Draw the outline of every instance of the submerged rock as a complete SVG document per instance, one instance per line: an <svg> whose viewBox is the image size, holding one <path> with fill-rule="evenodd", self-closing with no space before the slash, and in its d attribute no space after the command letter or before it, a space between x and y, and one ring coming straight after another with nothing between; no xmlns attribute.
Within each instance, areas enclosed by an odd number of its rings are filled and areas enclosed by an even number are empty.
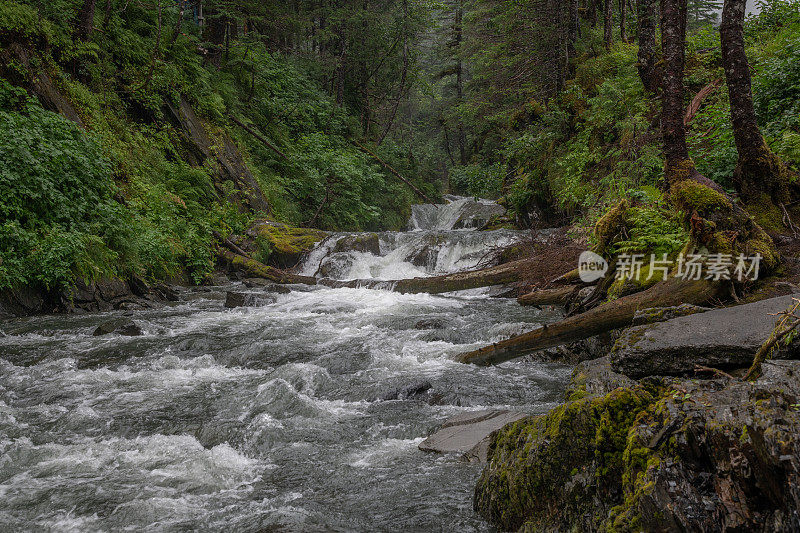
<svg viewBox="0 0 800 533"><path fill-rule="evenodd" d="M578 397L543 416L523 418L505 427L492 437L488 452L489 461L475 488L474 509L504 530L589 531L797 531L800 527L800 369L800 361L766 362L763 377L753 384L734 380L697 381L666 378L622 386L600 396L577 383L572 386ZM599 390L603 392L609 387L606 379Z"/></svg>
<svg viewBox="0 0 800 533"><path fill-rule="evenodd" d="M409 385L393 389L381 395L379 399L382 401L398 400L402 400L424 396L433 388L432 384L428 381L420 381Z"/></svg>
<svg viewBox="0 0 800 533"><path fill-rule="evenodd" d="M93 332L93 336L101 336L113 333L125 336L139 336L143 334L141 327L133 321L129 319L116 319L105 322L97 327Z"/></svg>
<svg viewBox="0 0 800 533"><path fill-rule="evenodd" d="M263 306L275 303L277 297L267 294L262 295L250 293L232 292L226 292L226 297L224 307L228 308L247 307L252 307Z"/></svg>
<svg viewBox="0 0 800 533"><path fill-rule="evenodd" d="M270 281L263 278L248 278L243 280L244 285L249 288L259 288L267 292L282 294L288 294L292 291L290 288Z"/></svg>
<svg viewBox="0 0 800 533"><path fill-rule="evenodd" d="M773 330L776 319L775 314L785 310L793 303L792 296L781 296L748 304L683 316L662 322L634 327L625 330L617 341L611 354L611 360L614 370L633 378L640 378L649 375L684 375L692 372L697 364L724 369L749 366L757 350Z"/></svg>
<svg viewBox="0 0 800 533"><path fill-rule="evenodd" d="M419 444L419 449L428 452L451 453L461 453L467 461L474 461L485 462L492 433L517 420L526 417L524 413L502 410L485 410L460 414L445 421L437 431Z"/></svg>

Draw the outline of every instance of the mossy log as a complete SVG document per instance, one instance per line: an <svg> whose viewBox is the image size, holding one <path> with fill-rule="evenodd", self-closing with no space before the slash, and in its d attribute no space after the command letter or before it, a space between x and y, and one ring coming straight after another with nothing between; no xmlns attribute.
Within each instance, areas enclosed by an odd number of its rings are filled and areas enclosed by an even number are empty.
<svg viewBox="0 0 800 533"><path fill-rule="evenodd" d="M317 283L316 278L294 274L264 264L260 262L235 253L229 250L218 248L217 253L218 257L225 261L235 269L244 272L253 277L264 278L279 284L292 284L297 283L301 284L314 285Z"/></svg>
<svg viewBox="0 0 800 533"><path fill-rule="evenodd" d="M318 280L318 284L338 288L342 287L384 289L402 293L428 293L433 294L505 284L520 281L524 276L525 268L530 261L520 260L488 268L429 277L419 277L392 281L378 280L353 280L343 281L327 279Z"/></svg>
<svg viewBox="0 0 800 533"><path fill-rule="evenodd" d="M485 366L501 363L531 352L587 338L614 329L629 326L637 310L647 308L676 306L684 303L701 304L721 295L727 289L724 283L713 283L705 280L689 281L677 278L671 278L655 285L647 290L605 303L584 313L569 317L557 323L531 331L474 351L461 354L456 359L461 362Z"/></svg>
<svg viewBox="0 0 800 533"><path fill-rule="evenodd" d="M561 305L566 304L568 300L576 290L576 286L565 286L556 288L537 290L521 296L516 300L519 304L524 306L528 305L532 306L545 305Z"/></svg>

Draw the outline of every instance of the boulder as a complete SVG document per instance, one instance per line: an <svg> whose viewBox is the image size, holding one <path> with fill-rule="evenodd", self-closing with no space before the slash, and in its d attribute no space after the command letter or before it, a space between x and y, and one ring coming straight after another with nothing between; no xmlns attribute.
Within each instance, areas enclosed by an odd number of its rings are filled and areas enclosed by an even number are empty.
<svg viewBox="0 0 800 533"><path fill-rule="evenodd" d="M764 375L754 383L730 380L651 379L617 388L603 395L589 394L558 407L545 416L523 418L493 434L488 450L488 462L475 488L474 509L502 530L574 531L799 531L800 523L800 361L770 361L764 364Z"/></svg>
<svg viewBox="0 0 800 533"><path fill-rule="evenodd" d="M455 453L463 454L463 458L469 461L485 462L487 451L492 433L515 421L527 416L522 413L504 410L483 410L460 414L445 421L437 431L419 444L419 449L426 452Z"/></svg>
<svg viewBox="0 0 800 533"><path fill-rule="evenodd" d="M94 336L101 336L113 333L125 336L138 336L143 334L142 329L133 321L129 319L114 319L103 323L96 328L93 333Z"/></svg>
<svg viewBox="0 0 800 533"><path fill-rule="evenodd" d="M441 329L445 328L445 321L440 318L426 318L420 320L416 322L414 328L418 330L426 330Z"/></svg>
<svg viewBox="0 0 800 533"><path fill-rule="evenodd" d="M749 366L757 350L773 330L776 319L775 314L785 310L793 303L792 296L782 296L752 303L683 316L669 320L630 328L624 331L615 344L611 354L611 362L614 370L633 378L639 378L650 375L685 375L693 372L696 365L727 369Z"/></svg>
<svg viewBox="0 0 800 533"><path fill-rule="evenodd" d="M347 235L339 239L334 246L332 253L347 252L354 252L367 253L378 256L380 255L380 243L378 233L365 233L357 234Z"/></svg>
<svg viewBox="0 0 800 533"><path fill-rule="evenodd" d="M600 358L582 362L575 367L565 394L567 400L575 400L587 395L604 395L620 387L631 387L635 384L634 380L616 372L612 369L609 355Z"/></svg>
<svg viewBox="0 0 800 533"><path fill-rule="evenodd" d="M277 297L266 294L263 295L250 293L232 292L226 292L226 299L224 305L226 308L251 307L263 306L275 303Z"/></svg>

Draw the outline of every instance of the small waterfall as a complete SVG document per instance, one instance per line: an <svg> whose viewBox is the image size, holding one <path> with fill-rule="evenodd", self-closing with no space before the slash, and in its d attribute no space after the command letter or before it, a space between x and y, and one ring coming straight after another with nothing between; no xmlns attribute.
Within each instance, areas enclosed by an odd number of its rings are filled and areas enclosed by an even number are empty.
<svg viewBox="0 0 800 533"><path fill-rule="evenodd" d="M409 231L432 230L481 229L493 216L505 214L505 209L494 201L481 199L477 200L471 198L445 195L446 204L419 204L412 206L412 213L408 226Z"/></svg>
<svg viewBox="0 0 800 533"><path fill-rule="evenodd" d="M491 252L526 237L526 232L510 230L478 231L474 228L484 227L492 216L504 214L504 209L495 202L458 197L446 197L448 203L440 205L424 204L413 206L407 232L355 233L338 233L327 238L308 254L301 268L304 275L342 280L361 279L373 279L392 280L449 273L480 267L490 261Z"/></svg>

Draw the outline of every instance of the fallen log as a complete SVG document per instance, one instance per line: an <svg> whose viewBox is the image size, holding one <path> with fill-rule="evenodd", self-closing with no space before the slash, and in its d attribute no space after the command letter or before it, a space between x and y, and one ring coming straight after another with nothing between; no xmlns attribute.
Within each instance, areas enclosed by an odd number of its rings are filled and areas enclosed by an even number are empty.
<svg viewBox="0 0 800 533"><path fill-rule="evenodd" d="M523 279L523 267L527 264L528 260L518 260L489 268L429 277L419 277L392 281L378 280L353 280L343 281L327 279L318 280L318 284L336 288L346 287L353 288L365 288L384 289L402 293L428 293L433 294L505 284L514 282Z"/></svg>
<svg viewBox="0 0 800 533"><path fill-rule="evenodd" d="M313 285L317 284L316 278L312 277L293 274L280 269L269 266L262 263L218 246L217 253L218 257L229 263L234 268L244 272L253 277L264 278L279 284L292 284L297 283L302 284Z"/></svg>
<svg viewBox="0 0 800 533"><path fill-rule="evenodd" d="M564 286L550 289L536 290L517 298L517 302L521 305L526 306L553 305L564 305L577 288L576 286Z"/></svg>
<svg viewBox="0 0 800 533"><path fill-rule="evenodd" d="M615 300L603 304L579 315L574 315L554 324L548 325L477 350L461 354L455 359L460 362L485 366L501 363L532 352L587 338L602 333L630 325L637 310L655 307L668 307L687 303L700 305L723 294L726 288L725 284L706 281L689 281L676 278L671 278L655 285L646 290Z"/></svg>

